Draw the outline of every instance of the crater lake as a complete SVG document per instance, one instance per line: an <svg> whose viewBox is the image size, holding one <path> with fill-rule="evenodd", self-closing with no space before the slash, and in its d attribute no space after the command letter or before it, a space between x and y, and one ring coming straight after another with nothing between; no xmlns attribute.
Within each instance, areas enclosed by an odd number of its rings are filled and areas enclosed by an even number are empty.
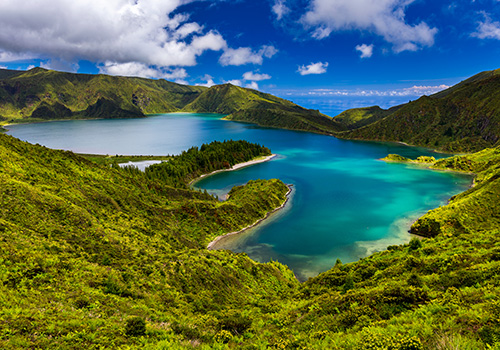
<svg viewBox="0 0 500 350"><path fill-rule="evenodd" d="M259 262L276 260L289 266L301 281L327 270L339 259L344 263L354 261L392 245L406 243L411 239L408 230L412 222L429 210L445 204L451 196L467 189L471 184L471 176L449 172L431 171L415 165L383 162L379 160L391 152L412 158L422 155L429 155L438 158L446 156L429 150L398 144L341 140L327 135L259 127L254 125L222 120L222 115L177 113L156 115L145 118L129 119L60 121L34 124L10 125L8 133L22 140L56 149L63 149L81 153L120 155L158 155L177 154L191 147L218 140L245 140L267 146L277 155L273 160L233 171L219 173L202 179L194 185L222 197L234 186L243 184L250 180L277 178L292 186L293 190L286 206L255 227L244 232L220 240L215 248L243 252Z"/></svg>

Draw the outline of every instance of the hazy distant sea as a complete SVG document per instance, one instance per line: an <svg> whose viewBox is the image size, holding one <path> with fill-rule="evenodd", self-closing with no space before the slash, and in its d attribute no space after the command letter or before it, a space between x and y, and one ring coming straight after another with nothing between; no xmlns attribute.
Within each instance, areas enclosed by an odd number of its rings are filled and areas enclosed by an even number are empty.
<svg viewBox="0 0 500 350"><path fill-rule="evenodd" d="M291 95L284 96L279 96L306 108L320 110L322 113L333 117L348 109L355 108L372 106L377 105L385 109L394 106L409 102L411 100L415 100L419 98L419 96L332 96L321 96L313 95L309 96L299 95L295 96Z"/></svg>

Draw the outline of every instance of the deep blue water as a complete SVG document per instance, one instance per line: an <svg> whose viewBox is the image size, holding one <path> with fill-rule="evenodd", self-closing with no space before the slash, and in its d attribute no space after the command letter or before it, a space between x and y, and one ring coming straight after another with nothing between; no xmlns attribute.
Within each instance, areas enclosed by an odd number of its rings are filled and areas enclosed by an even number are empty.
<svg viewBox="0 0 500 350"><path fill-rule="evenodd" d="M37 143L53 148L71 150L84 153L143 155L177 154L186 149L216 140L243 139L265 145L278 155L274 160L231 172L220 173L201 180L195 185L218 194L226 192L233 186L258 178L279 178L286 183L293 185L293 193L287 207L253 229L220 242L218 247L246 253L254 259L262 262L277 260L290 266L301 280L327 270L339 258L344 262L354 261L375 251L385 249L388 245L408 242L410 237L407 232L411 222L428 210L444 204L450 196L465 190L471 183L471 177L447 172L432 171L409 165L383 162L378 159L394 152L409 157L424 155L444 156L427 150L396 144L339 140L333 137L301 132L264 128L242 123L223 121L218 115L194 114L167 114L137 119L70 121L9 126L9 134L32 143Z"/></svg>

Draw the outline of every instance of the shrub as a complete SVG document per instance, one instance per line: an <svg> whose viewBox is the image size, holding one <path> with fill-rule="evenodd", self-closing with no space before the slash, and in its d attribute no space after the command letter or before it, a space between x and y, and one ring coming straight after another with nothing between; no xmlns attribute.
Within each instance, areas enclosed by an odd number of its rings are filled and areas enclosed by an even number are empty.
<svg viewBox="0 0 500 350"><path fill-rule="evenodd" d="M420 249L422 247L422 243L421 240L415 237L414 237L410 240L409 245L409 250L413 251L416 250Z"/></svg>
<svg viewBox="0 0 500 350"><path fill-rule="evenodd" d="M146 333L146 323L144 319L140 317L134 317L127 320L125 328L125 332L126 336L131 337L144 336Z"/></svg>
<svg viewBox="0 0 500 350"><path fill-rule="evenodd" d="M222 330L215 334L214 338L215 342L220 343L227 343L231 340L233 336L232 335L229 331L225 330Z"/></svg>
<svg viewBox="0 0 500 350"><path fill-rule="evenodd" d="M228 331L235 335L240 335L244 333L250 327L252 323L251 319L240 314L240 313L235 312L229 314L220 321L220 327L224 330Z"/></svg>

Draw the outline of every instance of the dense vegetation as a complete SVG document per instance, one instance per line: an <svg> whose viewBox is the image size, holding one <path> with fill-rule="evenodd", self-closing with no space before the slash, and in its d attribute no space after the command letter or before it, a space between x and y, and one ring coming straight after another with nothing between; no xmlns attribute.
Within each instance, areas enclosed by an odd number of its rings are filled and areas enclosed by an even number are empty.
<svg viewBox="0 0 500 350"><path fill-rule="evenodd" d="M277 263L257 264L244 255L237 255L222 251L207 251L203 248L218 235L238 230L259 219L284 201L288 188L278 180L254 181L233 191L229 200L220 202L203 193L168 186L158 179L150 182L145 175L95 164L70 152L56 151L22 142L6 135L0 135L0 174L1 180L0 233L0 347L6 349L31 348L61 348L65 349L116 347L126 344L142 347L145 343L157 343L167 339L178 342L185 338L212 342L214 335L224 327L232 331L232 323L240 333L239 321L247 322L248 316L241 314L241 310L264 307L285 295L297 282L290 271ZM146 339L137 338L144 330L134 317L147 320Z"/></svg>
<svg viewBox="0 0 500 350"><path fill-rule="evenodd" d="M200 148L193 147L168 161L162 163L149 166L145 171L146 176L152 180L158 179L167 184L178 187L184 186L203 174L207 174L217 170L230 169L233 165L249 161L255 158L272 155L268 148L245 141L231 141L221 142L215 141L209 144L203 144Z"/></svg>
<svg viewBox="0 0 500 350"><path fill-rule="evenodd" d="M349 109L336 116L334 120L342 125L349 130L357 129L361 127L375 122L386 117L401 107L399 106L393 107L387 110L383 109L378 106L369 107Z"/></svg>
<svg viewBox="0 0 500 350"><path fill-rule="evenodd" d="M388 115L381 119L381 110L350 110L350 114L362 114L362 118L357 123L366 122L366 126L347 132L339 134L340 137L355 139L365 139L387 141L399 141L421 146L429 147L452 152L463 152L478 151L487 147L492 147L497 145L500 139L500 69L495 71L483 72L460 83L446 90L431 96L424 96L417 100L398 107L396 110L387 110Z"/></svg>

